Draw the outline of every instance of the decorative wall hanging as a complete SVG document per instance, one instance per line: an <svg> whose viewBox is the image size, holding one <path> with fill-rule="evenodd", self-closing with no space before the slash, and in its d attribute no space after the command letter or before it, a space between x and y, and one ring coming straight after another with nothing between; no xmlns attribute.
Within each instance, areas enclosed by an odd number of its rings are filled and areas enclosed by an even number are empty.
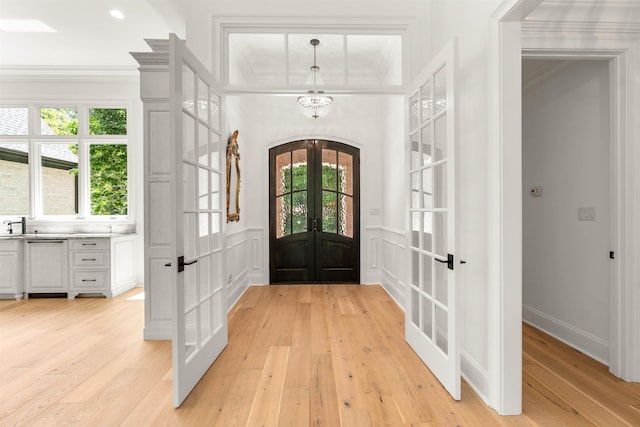
<svg viewBox="0 0 640 427"><path fill-rule="evenodd" d="M239 221L240 217L240 204L239 199L241 178L240 165L240 159L239 148L237 139L239 130L235 130L228 140L226 151L226 202L227 222Z"/></svg>

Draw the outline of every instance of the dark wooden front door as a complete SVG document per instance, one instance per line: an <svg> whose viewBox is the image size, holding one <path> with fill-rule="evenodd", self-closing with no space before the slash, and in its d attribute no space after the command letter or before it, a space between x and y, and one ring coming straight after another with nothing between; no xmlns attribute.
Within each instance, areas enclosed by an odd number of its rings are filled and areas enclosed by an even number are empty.
<svg viewBox="0 0 640 427"><path fill-rule="evenodd" d="M359 283L360 277L359 156L359 149L340 143L322 140L304 140L281 145L270 150L270 283Z"/></svg>

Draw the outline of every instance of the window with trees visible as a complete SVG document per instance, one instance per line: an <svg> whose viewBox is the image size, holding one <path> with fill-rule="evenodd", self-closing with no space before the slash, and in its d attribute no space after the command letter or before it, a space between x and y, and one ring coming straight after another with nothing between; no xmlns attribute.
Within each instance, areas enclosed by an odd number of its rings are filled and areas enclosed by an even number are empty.
<svg viewBox="0 0 640 427"><path fill-rule="evenodd" d="M35 217L59 216L123 218L129 215L129 202L127 108L121 106L79 105L32 105L22 106L0 106L0 176L3 184L0 188L0 216L19 215Z"/></svg>

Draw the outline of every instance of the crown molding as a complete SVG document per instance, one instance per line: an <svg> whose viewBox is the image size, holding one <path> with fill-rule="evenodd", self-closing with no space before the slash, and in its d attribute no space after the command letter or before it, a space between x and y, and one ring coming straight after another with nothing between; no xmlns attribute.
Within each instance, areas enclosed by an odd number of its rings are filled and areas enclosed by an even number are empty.
<svg viewBox="0 0 640 427"><path fill-rule="evenodd" d="M127 67L99 66L75 66L71 67L65 66L0 66L0 81L13 81L17 82L24 81L55 81L92 82L99 81L103 82L108 81L125 83L138 81L138 73L135 66Z"/></svg>
<svg viewBox="0 0 640 427"><path fill-rule="evenodd" d="M640 3L636 0L584 0L578 1L574 0L570 1L566 0L545 0L526 18L531 20L550 21L566 20L567 21L594 21L616 23L620 24L637 22L640 18Z"/></svg>
<svg viewBox="0 0 640 427"><path fill-rule="evenodd" d="M635 40L640 39L640 22L634 23L591 22L563 21L523 21L521 26L523 39L534 38L544 38L550 36L555 38L560 32L564 38L577 38L594 37L610 39L630 39Z"/></svg>
<svg viewBox="0 0 640 427"><path fill-rule="evenodd" d="M370 17L366 18L358 17L323 17L295 16L287 17L259 16L213 16L213 29L250 29L256 32L270 30L281 32L289 30L298 30L303 29L307 32L313 32L319 30L352 31L361 30L359 31L375 30L377 34L380 31L401 32L406 30L416 21L416 17Z"/></svg>

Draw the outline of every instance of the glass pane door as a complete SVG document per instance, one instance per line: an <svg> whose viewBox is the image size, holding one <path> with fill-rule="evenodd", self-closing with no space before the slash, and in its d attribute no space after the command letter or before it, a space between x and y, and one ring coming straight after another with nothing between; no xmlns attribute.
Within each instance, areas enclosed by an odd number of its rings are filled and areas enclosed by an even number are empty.
<svg viewBox="0 0 640 427"><path fill-rule="evenodd" d="M171 74L174 87L172 92L179 101L172 104L180 107L171 111L178 137L173 139L176 155L175 166L177 180L175 188L176 211L176 238L177 282L174 290L173 363L174 406L178 407L227 344L226 301L222 277L222 248L221 235L222 225L221 186L223 181L219 155L221 132L219 108L221 104L219 92L212 77L188 50L182 41L173 36L170 40L171 54L175 56L175 66Z"/></svg>
<svg viewBox="0 0 640 427"><path fill-rule="evenodd" d="M411 253L409 260L410 268L409 304L406 315L406 338L409 343L455 399L460 399L460 364L456 333L456 281L454 259L456 247L455 184L454 133L455 125L453 79L455 48L452 44L434 58L423 74L422 84L417 87L408 99L409 111L409 144L407 161L409 165L408 185L410 193L408 206L411 226L408 241Z"/></svg>

